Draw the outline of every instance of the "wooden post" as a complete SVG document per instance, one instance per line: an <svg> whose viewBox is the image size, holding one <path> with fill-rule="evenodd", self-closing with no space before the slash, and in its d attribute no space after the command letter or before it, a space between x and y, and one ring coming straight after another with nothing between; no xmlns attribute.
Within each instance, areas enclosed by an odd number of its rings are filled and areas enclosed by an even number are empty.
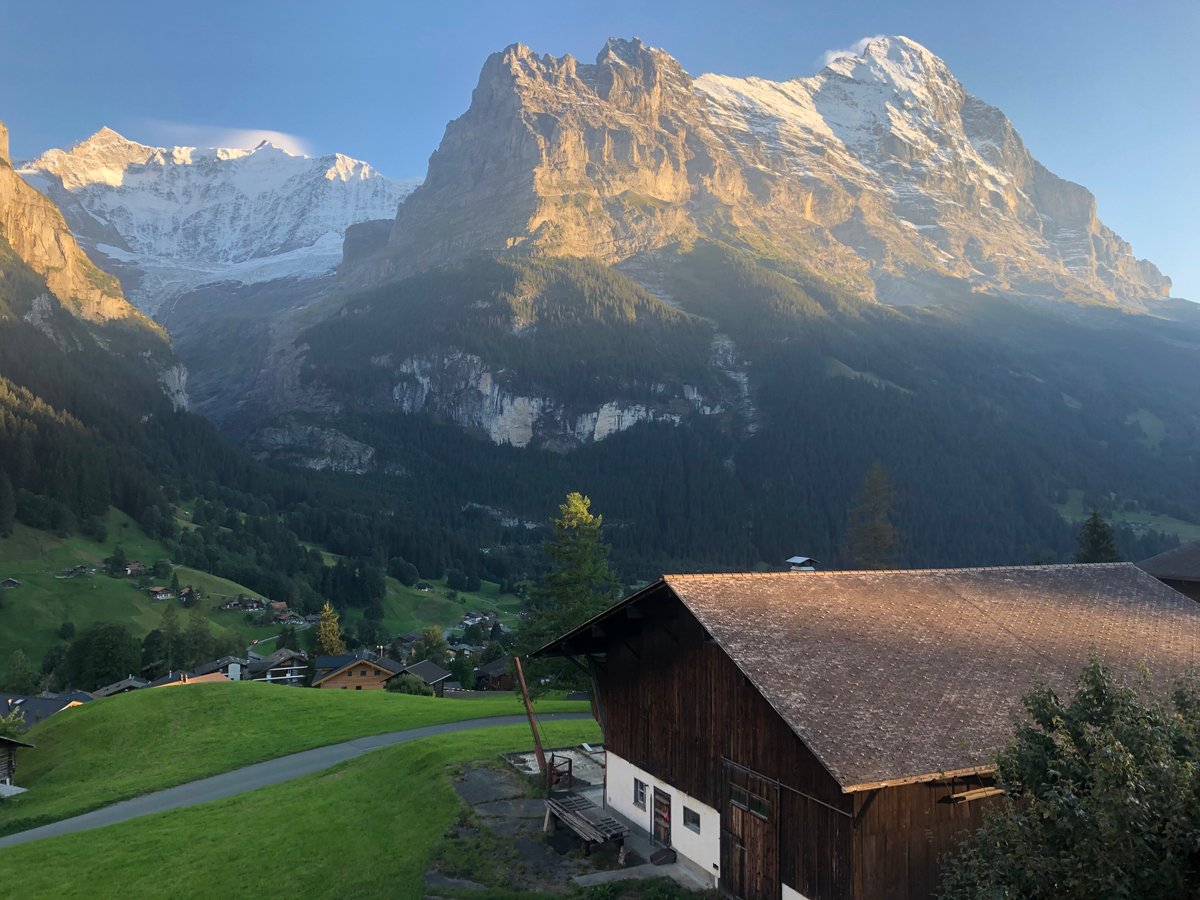
<svg viewBox="0 0 1200 900"><path fill-rule="evenodd" d="M519 684L533 735L536 756L541 774L544 778L548 778L547 765L540 738L532 705L523 672L520 656L514 656L515 666Z"/></svg>

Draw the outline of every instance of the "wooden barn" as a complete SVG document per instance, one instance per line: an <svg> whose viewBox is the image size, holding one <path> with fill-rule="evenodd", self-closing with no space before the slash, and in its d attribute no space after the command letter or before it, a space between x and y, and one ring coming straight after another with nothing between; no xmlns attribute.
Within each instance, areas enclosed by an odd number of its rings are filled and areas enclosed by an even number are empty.
<svg viewBox="0 0 1200 900"><path fill-rule="evenodd" d="M0 736L0 798L14 795L24 791L15 786L13 781L16 769L16 753L18 748L34 748L32 744L10 737Z"/></svg>
<svg viewBox="0 0 1200 900"><path fill-rule="evenodd" d="M994 801L992 753L1007 740L1022 697L1037 678L1069 691L1094 649L1119 676L1134 677L1143 662L1164 685L1200 662L1200 607L1129 563L948 570L666 576L538 651L537 655L563 656L589 671L607 750L605 804L709 877L726 894L748 900L930 897L937 888L941 859Z"/></svg>

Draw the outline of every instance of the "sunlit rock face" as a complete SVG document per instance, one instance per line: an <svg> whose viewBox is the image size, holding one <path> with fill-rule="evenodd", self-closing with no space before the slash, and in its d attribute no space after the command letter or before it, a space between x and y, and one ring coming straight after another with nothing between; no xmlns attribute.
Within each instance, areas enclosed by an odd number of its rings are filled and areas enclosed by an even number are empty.
<svg viewBox="0 0 1200 900"><path fill-rule="evenodd" d="M106 127L68 151L50 150L19 168L28 182L54 199L86 249L103 267L120 275L130 299L145 311L156 312L167 302L202 285L226 281L244 286L284 278L308 278L331 274L341 261L343 238L348 228L363 221L394 218L398 204L416 184L384 177L365 163L339 154L311 158L295 155L265 142L252 149L155 148L129 140Z"/></svg>
<svg viewBox="0 0 1200 900"><path fill-rule="evenodd" d="M615 399L586 409L550 396L529 396L510 390L480 357L458 352L413 357L396 366L400 377L391 394L396 410L403 413L431 413L467 429L479 430L495 444L522 447L533 445L565 450L599 441L646 421L678 423L689 414L711 415L722 411L721 405L703 396L694 386L682 385L677 391L664 384L654 386L655 401L644 403Z"/></svg>
<svg viewBox="0 0 1200 900"><path fill-rule="evenodd" d="M697 235L725 239L797 260L887 303L930 302L946 291L973 290L1137 306L1167 295L1171 282L1097 219L1094 198L1086 189L1057 177L1035 161L1004 114L968 93L938 57L906 37L887 37L868 42L861 55L837 58L817 75L783 82L705 74L693 79L672 57L639 41L610 40L592 65L514 45L486 60L468 112L449 124L423 184L401 205L385 249L358 263L352 274L360 282L378 281L483 252L586 256L616 262L662 247L687 246Z"/></svg>

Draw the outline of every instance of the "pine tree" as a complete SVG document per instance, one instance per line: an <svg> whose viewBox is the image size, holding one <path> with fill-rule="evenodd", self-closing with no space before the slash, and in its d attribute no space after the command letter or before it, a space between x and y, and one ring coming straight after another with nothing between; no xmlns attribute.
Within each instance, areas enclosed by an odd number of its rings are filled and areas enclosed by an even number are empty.
<svg viewBox="0 0 1200 900"><path fill-rule="evenodd" d="M861 490L854 500L849 513L846 537L845 554L854 566L865 569L880 570L895 566L900 541L898 534L890 519L895 496L883 465L876 462L868 472Z"/></svg>
<svg viewBox="0 0 1200 900"><path fill-rule="evenodd" d="M322 655L336 656L344 654L346 650L345 644L341 637L339 625L339 615L327 600L320 613L320 619L317 630L316 643L317 652Z"/></svg>
<svg viewBox="0 0 1200 900"><path fill-rule="evenodd" d="M162 635L162 644L167 671L173 670L177 661L181 662L183 657L183 644L178 614L174 604L168 601L164 609L160 627Z"/></svg>
<svg viewBox="0 0 1200 900"><path fill-rule="evenodd" d="M8 475L0 469L0 538L8 537L12 532L16 511L16 499L14 490Z"/></svg>
<svg viewBox="0 0 1200 900"><path fill-rule="evenodd" d="M212 639L208 620L199 607L195 607L190 611L189 622L184 642L186 647L186 665L190 668L204 662L212 650Z"/></svg>
<svg viewBox="0 0 1200 900"><path fill-rule="evenodd" d="M1082 526L1078 536L1079 550L1073 560L1077 563L1101 563L1118 562L1123 559L1115 547L1115 533L1112 525L1101 516L1098 508L1094 507Z"/></svg>
<svg viewBox="0 0 1200 900"><path fill-rule="evenodd" d="M604 610L613 602L621 586L608 561L610 548L602 537L603 517L590 513L590 498L572 491L560 507L560 518L554 521L554 536L542 548L552 563L552 568L530 595L519 633L518 653L524 656ZM545 662L530 666L535 677L547 673ZM557 673L561 666L551 664Z"/></svg>
<svg viewBox="0 0 1200 900"><path fill-rule="evenodd" d="M180 595L181 588L177 572L172 572L170 587L171 592L177 597Z"/></svg>

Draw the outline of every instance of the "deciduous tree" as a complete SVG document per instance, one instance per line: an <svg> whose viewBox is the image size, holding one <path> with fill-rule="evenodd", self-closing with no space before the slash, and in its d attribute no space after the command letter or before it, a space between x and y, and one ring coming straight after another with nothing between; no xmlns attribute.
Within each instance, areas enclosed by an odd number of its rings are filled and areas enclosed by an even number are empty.
<svg viewBox="0 0 1200 900"><path fill-rule="evenodd" d="M419 638L414 642L410 657L410 663L428 660L440 666L445 666L449 648L447 642L440 629L432 626L423 630Z"/></svg>
<svg viewBox="0 0 1200 900"><path fill-rule="evenodd" d="M1195 684L1178 685L1170 701L1155 697L1148 682L1139 688L1117 683L1097 658L1092 658L1079 680L1073 697L1065 701L1048 687L1038 686L1024 700L1026 713L1012 741L998 758L998 781L1008 794L944 869L942 897L968 900L1012 897L1072 900L1111 897L1196 898L1200 876L1200 806L1195 802L1200 786L1200 697Z"/></svg>
<svg viewBox="0 0 1200 900"><path fill-rule="evenodd" d="M320 612L320 619L317 627L316 638L316 649L319 654L332 656L341 655L346 652L346 646L341 636L339 625L339 616L329 602L326 600Z"/></svg>

